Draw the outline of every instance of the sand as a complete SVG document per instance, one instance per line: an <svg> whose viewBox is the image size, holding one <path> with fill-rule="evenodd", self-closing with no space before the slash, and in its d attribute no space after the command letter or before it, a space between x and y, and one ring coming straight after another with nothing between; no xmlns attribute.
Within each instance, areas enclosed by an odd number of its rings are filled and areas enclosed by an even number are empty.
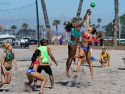
<svg viewBox="0 0 125 94"><path fill-rule="evenodd" d="M65 65L66 59L68 55L67 54L68 50L66 49L62 49L58 50L52 50L52 52L58 63L58 66L57 66L50 60L50 62L52 62L51 68L52 67L54 77L54 81L55 89L50 89L51 85L50 84L49 76L43 71L42 70L42 75L46 76L47 82L44 89L45 94L124 94L125 92L125 88L124 90L125 84L125 66L123 61L122 58L125 57L125 52L120 50L108 50L109 53L111 57L110 67L108 67L102 68L99 62L92 61L93 65L93 66L95 78L93 79L91 79L88 64L82 65L78 73L74 73L73 71L76 67L76 65L73 61L72 63L70 71L71 78L68 78L65 74ZM0 94L30 94L28 93L27 92L23 92L24 86L24 82L27 82L28 80L25 75L26 73L27 68L29 67L31 62L29 61L19 61L21 60L32 56L33 52L34 51L30 51L27 49L14 49L18 66L18 70L16 72L14 69L14 65L12 69L13 73L12 76L12 80L10 84L8 85L4 85L0 90ZM99 59L100 54L101 50L92 50L92 56L93 56L98 59ZM37 91L33 92L31 92L29 93L31 94L38 94L38 91ZM38 81L38 89L39 90L40 81ZM4 53L3 52L3 51L4 50L0 49L0 53ZM1 58L1 54L0 55Z"/></svg>

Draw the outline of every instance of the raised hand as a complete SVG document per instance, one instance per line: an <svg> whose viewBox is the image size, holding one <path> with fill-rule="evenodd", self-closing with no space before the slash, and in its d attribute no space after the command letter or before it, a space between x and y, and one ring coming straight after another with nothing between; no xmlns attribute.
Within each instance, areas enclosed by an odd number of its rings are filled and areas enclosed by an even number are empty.
<svg viewBox="0 0 125 94"><path fill-rule="evenodd" d="M86 12L87 14L91 13L91 10L89 8Z"/></svg>

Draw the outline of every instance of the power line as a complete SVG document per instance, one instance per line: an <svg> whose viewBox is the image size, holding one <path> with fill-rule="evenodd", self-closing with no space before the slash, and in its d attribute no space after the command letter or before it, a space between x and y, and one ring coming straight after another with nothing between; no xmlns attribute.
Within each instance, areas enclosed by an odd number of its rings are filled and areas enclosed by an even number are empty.
<svg viewBox="0 0 125 94"><path fill-rule="evenodd" d="M21 8L16 8L10 9L0 10L1 11L6 11L17 10L21 9L32 6L33 5L35 5L35 3L31 4L28 4L30 5L19 7Z"/></svg>

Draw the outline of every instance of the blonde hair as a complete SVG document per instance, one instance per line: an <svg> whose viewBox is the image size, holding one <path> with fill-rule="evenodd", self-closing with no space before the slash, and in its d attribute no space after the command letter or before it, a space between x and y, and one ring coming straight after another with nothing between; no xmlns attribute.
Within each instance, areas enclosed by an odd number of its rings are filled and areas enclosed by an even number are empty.
<svg viewBox="0 0 125 94"><path fill-rule="evenodd" d="M5 42L2 44L2 48L5 50L7 50L10 44L10 43Z"/></svg>

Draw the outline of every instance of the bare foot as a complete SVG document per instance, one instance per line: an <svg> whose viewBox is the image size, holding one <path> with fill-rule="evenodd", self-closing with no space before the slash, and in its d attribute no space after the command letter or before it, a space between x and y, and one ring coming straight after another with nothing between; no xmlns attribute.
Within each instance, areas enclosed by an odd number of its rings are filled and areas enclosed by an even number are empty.
<svg viewBox="0 0 125 94"><path fill-rule="evenodd" d="M66 75L70 78L70 74L66 71Z"/></svg>
<svg viewBox="0 0 125 94"><path fill-rule="evenodd" d="M52 89L55 89L53 86Z"/></svg>
<svg viewBox="0 0 125 94"><path fill-rule="evenodd" d="M75 72L79 72L77 70L73 70Z"/></svg>
<svg viewBox="0 0 125 94"><path fill-rule="evenodd" d="M39 94L45 94L43 92L39 92Z"/></svg>
<svg viewBox="0 0 125 94"><path fill-rule="evenodd" d="M25 82L25 84L24 82L25 87L23 91L26 92L24 91L31 92L32 91L32 87L31 89L30 85L27 85L29 84Z"/></svg>
<svg viewBox="0 0 125 94"><path fill-rule="evenodd" d="M94 79L94 75L91 75L91 78Z"/></svg>

